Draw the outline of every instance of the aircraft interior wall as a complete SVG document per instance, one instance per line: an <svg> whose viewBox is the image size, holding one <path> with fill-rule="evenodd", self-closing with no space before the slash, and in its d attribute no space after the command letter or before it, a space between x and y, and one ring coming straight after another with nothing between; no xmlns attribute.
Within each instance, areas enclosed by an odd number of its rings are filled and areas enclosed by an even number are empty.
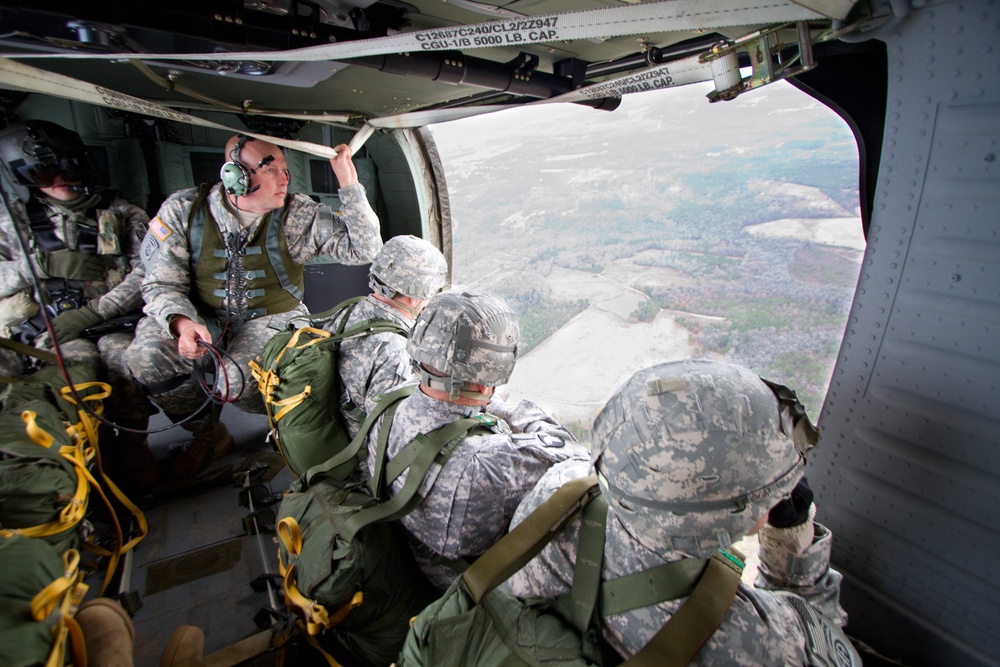
<svg viewBox="0 0 1000 667"><path fill-rule="evenodd" d="M855 299L819 425L824 437L812 460L808 477L821 501L822 521L835 533L833 561L846 577L841 599L850 616L848 632L904 665L1000 665L1000 589L993 577L1000 559L1000 526L995 508L1000 498L1000 416L998 412L1000 357L996 344L1000 318L1000 226L997 218L1000 177L996 159L1000 148L1000 27L1000 6L985 2L938 2L914 8L901 23L878 37L887 43L888 83L887 113L867 247Z"/></svg>

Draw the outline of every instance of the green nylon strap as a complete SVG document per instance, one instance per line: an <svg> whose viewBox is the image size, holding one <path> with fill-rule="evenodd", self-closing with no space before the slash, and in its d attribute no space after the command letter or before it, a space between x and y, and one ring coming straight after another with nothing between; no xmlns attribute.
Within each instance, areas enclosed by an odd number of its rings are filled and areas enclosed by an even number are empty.
<svg viewBox="0 0 1000 667"><path fill-rule="evenodd" d="M375 422L382 414L386 410L404 398L412 394L417 385L412 384L402 386L383 396L383 397L361 425L355 438L340 452L325 462L312 467L304 473L303 477L307 485L318 475L335 471L338 467L348 463L353 467L362 448L366 444L370 430Z"/></svg>
<svg viewBox="0 0 1000 667"><path fill-rule="evenodd" d="M583 635L593 624L601 584L606 530L607 504L602 495L598 496L584 509L581 519L581 526L578 538L573 580L570 593L560 598L556 604L557 610L573 624L579 634Z"/></svg>
<svg viewBox="0 0 1000 667"><path fill-rule="evenodd" d="M361 529L373 523L395 520L409 513L423 498L419 492L426 474L437 457L443 452L449 452L463 440L467 432L479 424L478 420L466 419L451 423L426 435L418 455L410 468L402 489L397 494L375 506L359 511L346 520L341 534L344 540L350 542Z"/></svg>
<svg viewBox="0 0 1000 667"><path fill-rule="evenodd" d="M488 593L523 567L543 549L599 493L596 475L567 482L512 530L476 560L463 575L467 588L477 604Z"/></svg>
<svg viewBox="0 0 1000 667"><path fill-rule="evenodd" d="M362 335L368 335L387 332L399 334L405 338L409 332L403 327L388 320L380 319L368 319L353 324L342 332L331 336L330 342L334 341L338 342Z"/></svg>
<svg viewBox="0 0 1000 667"><path fill-rule="evenodd" d="M4 347L19 353L34 357L49 363L57 363L58 359L54 353L44 350L16 341L4 337L0 337L0 347Z"/></svg>
<svg viewBox="0 0 1000 667"><path fill-rule="evenodd" d="M708 559L687 558L605 582L601 591L600 609L601 615L607 617L670 600L686 597L690 595L708 563Z"/></svg>
<svg viewBox="0 0 1000 667"><path fill-rule="evenodd" d="M312 324L321 325L337 317L343 312L344 316L340 319L340 323L336 333L341 332L346 325L346 321L353 309L358 303L366 298L365 296L356 296L343 301L329 309L319 313L295 316L288 321L306 320Z"/></svg>
<svg viewBox="0 0 1000 667"><path fill-rule="evenodd" d="M388 436L398 404L392 405L385 413L383 424L377 435L375 452L370 476L367 481L368 489L372 496L380 500L388 498L388 492L384 477L384 469L387 459Z"/></svg>
<svg viewBox="0 0 1000 667"><path fill-rule="evenodd" d="M380 489L387 490L394 481L407 471L415 472L416 461L424 459L425 452L430 448L440 453L427 464L427 469L420 471L421 477L426 475L435 460L443 465L444 461L454 448L467 437L470 432L481 424L476 418L458 420L426 434L419 434L394 457L390 460L386 460L384 450L380 448L381 459L386 462L380 467L384 472L384 478L380 477Z"/></svg>
<svg viewBox="0 0 1000 667"><path fill-rule="evenodd" d="M741 567L737 567L732 560L721 554L717 554L711 559L695 589L674 615L669 620L639 652L623 663L621 667L682 667L688 664L701 649L718 627L732 603L740 583ZM738 552L730 551L742 562L743 558Z"/></svg>
<svg viewBox="0 0 1000 667"><path fill-rule="evenodd" d="M415 443L427 437L421 434L399 452L396 456L384 463L384 481L379 477L380 488L386 488L402 474L412 463L419 451L419 446ZM490 423L488 418L478 416L459 421L468 425L472 419L472 428L467 428L465 435L469 435L477 427L486 427ZM380 431L380 446L383 439ZM385 440L388 436L388 431L386 431Z"/></svg>

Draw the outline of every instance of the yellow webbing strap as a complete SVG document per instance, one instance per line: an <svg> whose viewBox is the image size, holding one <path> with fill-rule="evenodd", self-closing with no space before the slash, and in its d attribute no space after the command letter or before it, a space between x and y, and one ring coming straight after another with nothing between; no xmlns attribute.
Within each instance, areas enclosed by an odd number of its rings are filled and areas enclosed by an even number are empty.
<svg viewBox="0 0 1000 667"><path fill-rule="evenodd" d="M46 663L46 667L62 667L65 663L66 644L68 639L74 665L86 665L86 656L82 632L77 622L72 618L88 587L82 583L82 574L79 570L80 554L76 549L69 549L63 555L64 575L52 582L36 595L30 605L32 617L39 622L43 622L59 607L59 617L52 629L53 645Z"/></svg>
<svg viewBox="0 0 1000 667"><path fill-rule="evenodd" d="M302 392L288 398L276 401L272 399L269 400L270 405L276 406L281 408L274 416L273 420L276 424L288 413L303 402L311 393L311 385L306 385Z"/></svg>
<svg viewBox="0 0 1000 667"><path fill-rule="evenodd" d="M305 596L297 587L296 566L293 561L286 567L279 557L279 567L282 573L286 605L301 616L307 635L318 635L324 630L335 626L342 622L350 611L363 603L363 592L357 591L348 602L331 615L322 604ZM277 528L279 537L289 555L296 558L300 555L303 542L300 527L295 518L287 517L280 521Z"/></svg>
<svg viewBox="0 0 1000 667"><path fill-rule="evenodd" d="M26 424L26 431L28 435L34 442L47 449L51 447L54 441L54 437L37 425L36 419L38 414L33 411L23 411L21 415L22 419Z"/></svg>
<svg viewBox="0 0 1000 667"><path fill-rule="evenodd" d="M316 344L333 335L329 332L324 330L311 327L303 327L296 329L286 345L284 349L304 349ZM300 338L303 333L308 333L316 337L300 345L298 343ZM284 350L276 357L275 363L278 361L284 352Z"/></svg>
<svg viewBox="0 0 1000 667"><path fill-rule="evenodd" d="M283 584L286 605L300 616L308 635L318 635L324 630L331 626L331 620L325 606L305 596L296 587L296 565L292 564L287 567L283 579Z"/></svg>
<svg viewBox="0 0 1000 667"><path fill-rule="evenodd" d="M301 553L302 541L301 530L297 520L292 517L286 517L279 521L277 528L278 535L289 554L297 556Z"/></svg>
<svg viewBox="0 0 1000 667"><path fill-rule="evenodd" d="M79 422L66 430L74 438L75 449L82 452L82 456L74 456L72 461L82 472L107 507L116 538L115 547L110 551L88 543L88 548L98 554L110 558L100 594L104 593L122 555L133 548L148 534L148 523L143 513L113 481L104 473L98 453L97 417L81 407L77 413ZM111 388L107 383L91 382L61 388L60 393L67 402L77 405L73 392L79 393L93 387L99 387L101 391L88 394L81 397L84 402L91 403L89 409L98 415L103 415L103 400L111 395ZM118 515L105 492L105 488L131 513L139 527L139 533L125 544ZM95 462L101 481L97 481L86 466L86 462L91 460ZM78 462L82 458L83 464Z"/></svg>
<svg viewBox="0 0 1000 667"><path fill-rule="evenodd" d="M74 617L68 616L64 618L66 629L64 636L68 636L72 659L71 664L75 666L83 666L88 664L84 637L82 629ZM58 662L51 663L52 667L63 667L65 659L63 655ZM50 662L52 661L52 655L50 654ZM46 667L50 667L48 663Z"/></svg>
<svg viewBox="0 0 1000 667"><path fill-rule="evenodd" d="M40 538L60 533L79 523L86 514L89 493L87 476L81 472L86 473L86 460L81 460L84 454L72 446L64 446L59 448L59 454L77 469L77 485L73 496L58 514L58 518L53 521L33 527L0 530L0 535L20 534L26 537ZM34 411L27 410L22 412L21 416L26 425L26 432L35 443L47 449L53 444L54 438L36 423L37 415Z"/></svg>
<svg viewBox="0 0 1000 667"><path fill-rule="evenodd" d="M255 360L249 360L249 366L251 370L251 374L257 381L257 387L263 398L270 431L272 434L276 432L276 422L273 416L270 407L274 400L274 395L276 388L280 383L280 378L271 370L265 371L257 364Z"/></svg>
<svg viewBox="0 0 1000 667"><path fill-rule="evenodd" d="M254 361L250 361L251 373L258 382L258 389L262 395L266 405L282 408L273 417L269 408L267 411L271 428L273 431L277 423L285 415L304 401L311 394L311 386L307 386L300 394L278 401L273 400L275 389L280 383L280 379L275 371L277 366L287 350L292 349L305 349L326 340L332 336L331 332L311 327L303 327L295 330L284 346L271 363L269 368L265 370ZM299 342L304 334L311 334L313 338L301 344Z"/></svg>
<svg viewBox="0 0 1000 667"><path fill-rule="evenodd" d="M102 470L98 453L97 418L82 407L78 412L79 422L65 428L73 444L60 447L58 454L77 471L77 486L73 496L59 514L56 520L38 526L16 529L0 529L0 535L19 534L28 537L44 537L60 533L79 523L85 516L88 508L90 488L94 490L106 506L116 536L115 549L108 550L91 543L84 544L92 551L109 559L101 594L105 591L122 555L139 543L148 533L148 523L143 513ZM98 415L103 414L103 399L110 397L111 389L107 383L89 382L61 388L60 395L73 406L78 404L73 392L78 394L95 387L101 390L81 397L84 402L90 403L89 409ZM139 528L138 535L125 544L118 515L105 492L105 487L135 517ZM37 414L33 411L24 411L21 416L26 425L26 433L36 444L49 449L55 438L37 423ZM101 482L96 479L87 466L91 461L95 461Z"/></svg>
<svg viewBox="0 0 1000 667"><path fill-rule="evenodd" d="M80 582L79 573L80 554L77 550L70 548L62 556L64 568L63 576L56 579L35 595L30 605L31 614L36 621L41 622L48 618L55 608L65 603L68 609L72 601L73 589Z"/></svg>

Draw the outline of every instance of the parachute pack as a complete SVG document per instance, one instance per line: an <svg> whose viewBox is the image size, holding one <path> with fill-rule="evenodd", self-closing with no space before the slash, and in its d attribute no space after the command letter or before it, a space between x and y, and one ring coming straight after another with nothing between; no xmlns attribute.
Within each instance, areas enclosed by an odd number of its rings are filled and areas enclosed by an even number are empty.
<svg viewBox="0 0 1000 667"><path fill-rule="evenodd" d="M121 557L145 537L149 527L142 512L101 470L98 446L98 417L103 415L103 403L110 395L110 385L95 381L96 371L87 364L70 364L67 370L74 379L74 385L68 385L58 367L51 363L32 374L11 382L6 389L0 423L0 536L19 535L44 539L61 555L68 549L86 548L107 561L101 566L107 571L101 592L105 589ZM90 528L84 524L93 491L103 502L113 535L111 547L101 546L90 539ZM127 540L111 497L135 519L138 531Z"/></svg>
<svg viewBox="0 0 1000 667"><path fill-rule="evenodd" d="M11 667L63 667L68 652L74 665L86 665L84 642L81 631L73 616L88 587L82 583L82 573L79 568L81 554L75 549L68 549L61 555L45 540L13 534L0 536L0 628L0 664Z"/></svg>
<svg viewBox="0 0 1000 667"><path fill-rule="evenodd" d="M347 321L353 308L365 297L356 297L345 301L331 309L310 318L312 322L339 319L336 330L331 332L311 327L287 330L275 335L264 347L261 364L250 361L251 372L264 399L272 437L290 470L296 475L301 475L314 466L324 462L344 449L351 440L340 412L342 385L339 375L338 355L340 343L347 339L386 332L407 336L407 330L390 321L377 319L365 320L347 327Z"/></svg>
<svg viewBox="0 0 1000 667"><path fill-rule="evenodd" d="M82 580L87 570L105 570L101 593L105 591L122 555L136 545L148 532L145 516L100 469L97 428L104 401L111 394L109 385L95 381L95 368L85 364L71 364L66 368L74 383L69 385L56 365L50 364L23 378L6 378L0 424L0 638L0 664L16 666L42 665L61 667L68 656L74 665L86 664L82 636L73 616L88 587ZM114 541L96 542L88 516L92 494L96 494L105 505L104 521L109 522ZM116 506L123 507L136 519L138 533L125 540ZM97 558L82 559L84 548Z"/></svg>
<svg viewBox="0 0 1000 667"><path fill-rule="evenodd" d="M396 520L411 511L423 498L420 487L428 470L436 461L440 465L469 434L484 426L483 419L462 419L414 439L392 460L383 465L389 429L398 404L415 390L415 385L407 385L387 394L367 417L353 443L334 458L307 471L286 493L278 510L279 558L287 606L298 618L308 640L332 660L351 665L386 666L395 661L412 619L435 596L414 563ZM342 471L364 451L371 425L384 413L385 419L378 435L375 473L368 481L346 482ZM402 472L408 472L401 492L390 497L387 488Z"/></svg>
<svg viewBox="0 0 1000 667"><path fill-rule="evenodd" d="M596 611L608 615L688 595L680 609L636 655L620 664L630 667L679 667L689 662L717 628L735 596L742 570L742 556L729 550L707 560L687 559L603 583L601 579L607 506L599 494L596 476L569 481L460 575L442 597L423 610L413 622L396 665L400 667L538 667L555 664L570 667L616 664L620 658L598 638ZM572 591L554 601L519 599L499 585L525 565L575 517L582 515Z"/></svg>

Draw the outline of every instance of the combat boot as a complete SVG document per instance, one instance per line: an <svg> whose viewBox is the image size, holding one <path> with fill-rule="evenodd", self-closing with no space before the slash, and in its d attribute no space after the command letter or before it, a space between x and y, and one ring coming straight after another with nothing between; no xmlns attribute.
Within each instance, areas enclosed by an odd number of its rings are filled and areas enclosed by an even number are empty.
<svg viewBox="0 0 1000 667"><path fill-rule="evenodd" d="M88 660L87 664L91 667L134 667L133 658L135 633L133 624L125 610L116 600L104 596L89 601L82 605L74 616L82 631Z"/></svg>
<svg viewBox="0 0 1000 667"><path fill-rule="evenodd" d="M193 626L179 626L172 634L161 658L161 667L207 667L203 656L204 646L204 633L200 628Z"/></svg>
<svg viewBox="0 0 1000 667"><path fill-rule="evenodd" d="M171 461L170 468L173 475L179 478L190 478L195 476L212 461L221 458L231 451L234 441L226 426L222 422L218 422L214 425L192 432L192 440L188 447L179 455Z"/></svg>
<svg viewBox="0 0 1000 667"><path fill-rule="evenodd" d="M160 463L150 450L147 434L120 430L115 443L118 454L120 465L117 471L117 478L124 484L134 489L140 489L148 487L156 482L160 474ZM124 427L136 430L147 430L149 421L148 416L136 419L121 419L117 422Z"/></svg>

